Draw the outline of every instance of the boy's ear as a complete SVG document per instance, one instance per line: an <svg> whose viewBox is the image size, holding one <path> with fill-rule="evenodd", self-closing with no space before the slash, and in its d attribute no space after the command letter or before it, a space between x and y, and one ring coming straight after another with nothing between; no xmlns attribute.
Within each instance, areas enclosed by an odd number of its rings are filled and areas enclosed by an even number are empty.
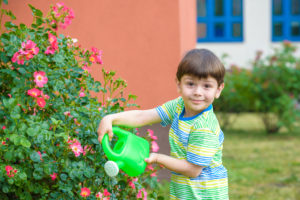
<svg viewBox="0 0 300 200"><path fill-rule="evenodd" d="M176 78L175 80L177 88L177 91L180 92L180 81Z"/></svg>
<svg viewBox="0 0 300 200"><path fill-rule="evenodd" d="M216 99L220 97L221 93L224 88L224 83L222 83L218 88L216 93L215 96Z"/></svg>

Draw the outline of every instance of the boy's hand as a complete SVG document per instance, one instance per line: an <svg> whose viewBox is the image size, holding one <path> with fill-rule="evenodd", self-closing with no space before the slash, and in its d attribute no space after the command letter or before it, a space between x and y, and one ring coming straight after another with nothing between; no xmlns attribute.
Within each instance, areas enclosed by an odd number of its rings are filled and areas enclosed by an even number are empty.
<svg viewBox="0 0 300 200"><path fill-rule="evenodd" d="M151 153L149 156L149 158L145 158L145 162L147 162L149 164L157 163L158 155L157 153Z"/></svg>
<svg viewBox="0 0 300 200"><path fill-rule="evenodd" d="M105 116L101 121L100 123L97 131L98 135L98 140L101 144L102 142L103 136L106 134L110 135L109 136L109 140L112 140L113 135L112 128L112 121L110 117L109 116Z"/></svg>

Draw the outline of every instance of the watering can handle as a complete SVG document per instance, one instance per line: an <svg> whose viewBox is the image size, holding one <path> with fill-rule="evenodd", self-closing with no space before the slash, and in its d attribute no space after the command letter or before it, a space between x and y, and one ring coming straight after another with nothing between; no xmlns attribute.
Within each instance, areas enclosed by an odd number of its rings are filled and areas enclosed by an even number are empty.
<svg viewBox="0 0 300 200"><path fill-rule="evenodd" d="M102 140L102 146L105 153L110 160L114 160L118 159L119 155L112 150L109 143L109 138L108 134L105 134ZM124 130L117 127L113 127L112 129L114 134L115 134L119 137L121 138L122 137L127 137L130 132Z"/></svg>
<svg viewBox="0 0 300 200"><path fill-rule="evenodd" d="M105 153L110 160L114 160L118 158L118 154L115 153L111 148L109 142L109 138L108 134L105 134L102 140L102 146Z"/></svg>
<svg viewBox="0 0 300 200"><path fill-rule="evenodd" d="M112 127L112 129L113 133L117 135L117 136L121 138L124 137L124 138L128 136L130 133L131 135L131 133L127 131L117 127Z"/></svg>

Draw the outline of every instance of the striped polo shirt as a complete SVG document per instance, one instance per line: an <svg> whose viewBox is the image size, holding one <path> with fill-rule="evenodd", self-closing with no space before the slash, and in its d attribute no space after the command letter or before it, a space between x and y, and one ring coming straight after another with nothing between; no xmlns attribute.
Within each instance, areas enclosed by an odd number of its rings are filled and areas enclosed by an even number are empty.
<svg viewBox="0 0 300 200"><path fill-rule="evenodd" d="M170 101L156 108L159 115L162 120L161 124L165 126L171 123L171 127L169 131L169 141L171 149L171 156L172 156L178 159L185 159L189 162L203 167L202 172L198 177L194 178L187 177L178 173L172 172L170 187L170 199L180 199L223 200L228 199L228 187L227 170L222 164L222 152L224 135L220 128L218 121L213 111L213 107L211 105L196 116L184 118L184 104L183 99L180 97Z"/></svg>

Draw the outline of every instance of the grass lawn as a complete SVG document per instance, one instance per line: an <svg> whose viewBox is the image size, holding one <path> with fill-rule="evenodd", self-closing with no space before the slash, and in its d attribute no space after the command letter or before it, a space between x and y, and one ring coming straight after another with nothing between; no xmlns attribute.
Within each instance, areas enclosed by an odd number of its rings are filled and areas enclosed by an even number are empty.
<svg viewBox="0 0 300 200"><path fill-rule="evenodd" d="M235 200L300 200L300 131L297 133L280 133L276 135L267 135L259 124L259 121L255 115L246 115L235 122L240 126L235 125L234 129L225 131L225 138L223 154L223 159L224 165L228 170L230 199ZM164 197L168 195L168 185L166 182L160 190ZM251 131L251 123L254 128Z"/></svg>
<svg viewBox="0 0 300 200"><path fill-rule="evenodd" d="M230 199L234 199L273 200L300 200L300 136L286 135L282 135L266 136L263 132L235 131L236 132L227 133L224 145L224 164L228 170Z"/></svg>

